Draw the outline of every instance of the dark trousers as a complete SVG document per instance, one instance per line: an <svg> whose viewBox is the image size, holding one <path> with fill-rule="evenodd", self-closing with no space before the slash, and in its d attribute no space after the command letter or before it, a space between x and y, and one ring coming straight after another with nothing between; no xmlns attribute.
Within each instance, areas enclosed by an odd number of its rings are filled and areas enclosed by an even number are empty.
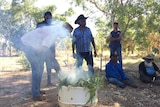
<svg viewBox="0 0 160 107"><path fill-rule="evenodd" d="M153 79L154 77L144 76L146 75L142 76L139 77L142 82L145 83L152 83L158 81L156 80L160 80L160 76L155 76L155 80Z"/></svg>
<svg viewBox="0 0 160 107"><path fill-rule="evenodd" d="M119 62L122 68L122 52L121 54L122 47L120 46L110 46L110 55L115 53L116 52L119 58Z"/></svg>
<svg viewBox="0 0 160 107"><path fill-rule="evenodd" d="M79 52L81 53L77 53L77 67L78 67L82 66L83 62L83 60L84 58L87 63L89 72L89 73L94 74L93 63L93 57L92 52Z"/></svg>

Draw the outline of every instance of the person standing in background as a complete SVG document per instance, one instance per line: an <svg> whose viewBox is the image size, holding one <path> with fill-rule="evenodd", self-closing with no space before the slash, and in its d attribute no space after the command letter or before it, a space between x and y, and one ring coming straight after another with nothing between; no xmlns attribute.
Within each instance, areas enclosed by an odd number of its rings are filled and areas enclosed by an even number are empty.
<svg viewBox="0 0 160 107"><path fill-rule="evenodd" d="M121 43L122 37L122 33L119 29L118 31L118 22L114 22L113 25L113 29L114 27L113 31L111 31L109 38L110 43L109 44L110 51L110 55L115 54L117 54L119 57L119 62L122 68L123 68L122 65L122 53L121 52L122 48Z"/></svg>
<svg viewBox="0 0 160 107"><path fill-rule="evenodd" d="M57 74L60 70L60 66L58 62L55 57L56 57L55 53L56 54L55 50L56 52L55 47L55 41L50 48L50 50L52 54L53 58L52 56L53 59L51 63L52 63L52 68L49 63L51 62L46 60L47 74L47 86L52 86L56 84L52 84L51 81L51 69L55 69L55 70ZM52 24L52 13L49 11L48 11L44 13L44 21L40 22L37 24L37 28L39 28L45 26L51 26Z"/></svg>
<svg viewBox="0 0 160 107"><path fill-rule="evenodd" d="M96 49L96 48L93 36L92 37L92 33L90 29L91 28L86 27L86 21L87 17L83 17L85 16L82 14L81 15L80 14L76 20L75 19L75 24L77 24L80 26L76 28L73 33L72 48L73 53L73 57L77 56L76 57L77 61L77 68L81 67L83 62L83 59L85 59L87 63L88 67L89 74L94 74L93 63L93 58L91 44L92 43L94 50L94 52L95 58L97 54ZM75 52L75 46L76 48L76 55Z"/></svg>

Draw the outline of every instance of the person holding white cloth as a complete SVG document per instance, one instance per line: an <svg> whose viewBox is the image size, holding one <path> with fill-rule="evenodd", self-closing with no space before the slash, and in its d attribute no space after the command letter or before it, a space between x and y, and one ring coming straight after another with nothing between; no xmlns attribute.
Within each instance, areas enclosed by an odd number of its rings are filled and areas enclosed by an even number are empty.
<svg viewBox="0 0 160 107"><path fill-rule="evenodd" d="M41 83L41 80L44 68L44 62L48 63L48 67L52 67L52 61L54 56L52 54L50 50L50 46L55 42L57 38L63 38L69 35L70 35L71 31L72 31L69 23L58 23L60 24L55 24L51 26L46 26L38 28L32 31L27 33L23 36L22 35L21 40L23 47L22 45L22 50L23 50L27 58L30 63L32 70L32 92L33 100L40 101L44 100L43 99L41 95L40 87Z"/></svg>

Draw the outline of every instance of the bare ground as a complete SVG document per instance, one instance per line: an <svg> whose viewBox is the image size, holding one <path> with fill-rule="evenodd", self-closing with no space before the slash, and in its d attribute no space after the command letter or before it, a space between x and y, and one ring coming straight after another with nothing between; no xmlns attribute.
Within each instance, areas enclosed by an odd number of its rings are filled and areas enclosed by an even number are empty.
<svg viewBox="0 0 160 107"><path fill-rule="evenodd" d="M30 82L31 78L31 71L10 70L4 70L4 69L0 71L0 107L57 107L58 102L58 98L57 94L58 92L58 88L53 86L51 87L46 87L46 72L44 72L42 83L41 88L42 86L42 90L46 91L46 94L44 95L45 99L44 101L37 101L37 102L32 100L31 91L30 92L31 84ZM105 87L98 90L98 103L97 107L160 107L160 89L159 91L160 86L153 86L151 89L150 84L144 84L139 81L138 76L137 70L138 68L138 63L139 61L132 63L134 59L136 57L129 57L127 58L133 60L131 61L124 61L124 68L127 75L134 78L136 83L139 87L135 89L136 88L127 87L124 89L119 88L107 82ZM52 80L54 83L57 79L53 72ZM100 72L100 69L95 72L99 72L103 75L105 75L104 71Z"/></svg>

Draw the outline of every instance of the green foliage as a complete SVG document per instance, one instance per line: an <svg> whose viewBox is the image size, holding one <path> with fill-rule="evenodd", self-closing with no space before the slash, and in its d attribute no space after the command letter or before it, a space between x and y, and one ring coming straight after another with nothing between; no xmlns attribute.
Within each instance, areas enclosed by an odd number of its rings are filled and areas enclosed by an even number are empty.
<svg viewBox="0 0 160 107"><path fill-rule="evenodd" d="M69 8L64 14L65 16L69 16L69 17L73 15L75 13L73 9L74 8Z"/></svg>
<svg viewBox="0 0 160 107"><path fill-rule="evenodd" d="M154 61L159 64L160 64L160 56L155 56Z"/></svg>
<svg viewBox="0 0 160 107"><path fill-rule="evenodd" d="M142 50L140 51L145 51L149 48L151 47L150 44L151 40L148 39L148 35L153 32L155 32L153 33L159 32L158 26L160 26L159 24L160 18L160 2L157 0L84 0L78 1L80 0L74 0L75 3L80 6L83 5L85 5L81 7L85 7L88 8L84 10L88 11L96 9L103 13L103 15L98 17L100 18L95 20L98 22L104 23L101 25L95 23L98 29L98 35L107 35L107 32L102 33L103 30L100 31L100 29L104 29L104 28L103 24L106 25L105 27L110 29L112 27L112 23L115 21L118 21L120 30L122 30L123 34L123 45L125 45L127 44L128 46L123 46L123 48L127 48L129 46L127 39L130 38L129 40L130 40L136 45L132 48L137 49L135 48ZM132 30L133 33L129 34L128 33L127 34L128 30ZM102 17L106 17L107 18L102 18Z"/></svg>
<svg viewBox="0 0 160 107"><path fill-rule="evenodd" d="M104 77L100 77L99 75L95 75L91 77L86 80L79 80L76 85L77 86L83 87L89 89L90 97L86 104L90 102L92 103L93 101L93 99L96 94L96 90L100 87L104 86Z"/></svg>
<svg viewBox="0 0 160 107"><path fill-rule="evenodd" d="M24 54L21 54L21 57L17 62L21 64L24 69L30 69L30 67L31 69L30 64Z"/></svg>
<svg viewBox="0 0 160 107"><path fill-rule="evenodd" d="M96 74L88 78L82 79L81 79L75 84L71 84L68 79L69 78L66 78L62 80L60 80L59 84L59 88L61 88L63 86L68 86L79 87L83 87L89 90L90 96L90 97L86 104L90 102L92 103L93 102L93 98L94 98L96 94L96 90L99 88L104 86L105 79L103 79L105 78L99 75L100 74Z"/></svg>
<svg viewBox="0 0 160 107"><path fill-rule="evenodd" d="M97 35L93 38L95 38L96 45L96 49L99 51L101 51L100 53L102 54L102 50L106 48L108 48L108 43L109 45L108 38L109 34L107 34L108 32L109 27L107 27L107 23L106 23L101 19L103 18L97 18L96 22L95 22L97 30Z"/></svg>
<svg viewBox="0 0 160 107"><path fill-rule="evenodd" d="M38 0L11 0L11 4L7 1L9 0L0 0L0 11L1 15L0 20L0 37L5 39L6 42L8 42L10 48L9 51L13 45L16 49L19 44L17 46L17 43L21 36L22 36L27 32L35 28L36 24L37 23L44 20L43 17L44 13L47 11L51 11L53 15L54 18L57 18L63 21L67 21L67 17L69 17L74 14L74 12L72 8L70 8L63 13L64 14L59 14L55 13L55 12L57 8L55 5L52 5L46 6L42 8L34 7L34 3Z"/></svg>

